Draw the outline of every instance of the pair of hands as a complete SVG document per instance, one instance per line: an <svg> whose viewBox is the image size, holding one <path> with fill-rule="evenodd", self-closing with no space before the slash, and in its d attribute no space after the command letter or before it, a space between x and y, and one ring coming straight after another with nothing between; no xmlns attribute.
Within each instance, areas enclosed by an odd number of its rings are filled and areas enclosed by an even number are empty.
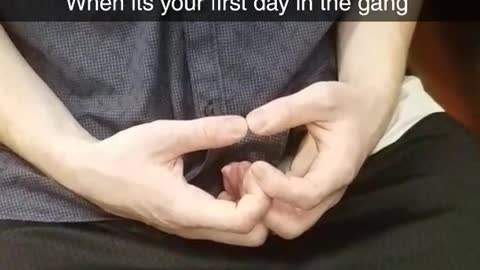
<svg viewBox="0 0 480 270"><path fill-rule="evenodd" d="M258 246L264 243L270 230L287 240L297 237L314 225L323 214L338 202L363 163L385 131L390 120L394 99L374 96L339 82L322 82L313 85L293 95L275 100L249 114L246 118L235 116L212 117L188 121L173 121L163 120L132 127L102 141L96 141L82 146L71 163L73 169L61 176L63 185L112 214L146 223L164 232L185 238L208 240L242 246ZM223 168L225 191L217 198L192 185L188 184L183 174L182 156L191 152L229 146L242 140L249 130L258 135L267 136L304 125L308 128L308 133L290 167L285 173L265 162L250 163L246 162L233 163Z"/></svg>

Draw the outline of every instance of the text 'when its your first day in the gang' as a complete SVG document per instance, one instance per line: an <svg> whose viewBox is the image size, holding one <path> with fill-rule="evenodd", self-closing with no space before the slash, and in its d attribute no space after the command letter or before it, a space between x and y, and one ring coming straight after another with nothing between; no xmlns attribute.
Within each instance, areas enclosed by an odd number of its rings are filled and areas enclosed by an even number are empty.
<svg viewBox="0 0 480 270"><path fill-rule="evenodd" d="M194 12L203 10L205 2L209 2L208 8L212 11L229 11L227 12L247 11L247 3L251 4L255 12L276 12L279 16L283 16L288 9L292 8L298 11L312 11L315 9L322 11L351 11L355 2L359 15L366 16L374 12L396 12L397 15L402 16L408 14L408 0L65 0L70 11L100 11L104 12L113 11L144 11L149 12L153 11L158 12L161 16L165 16L170 12Z"/></svg>

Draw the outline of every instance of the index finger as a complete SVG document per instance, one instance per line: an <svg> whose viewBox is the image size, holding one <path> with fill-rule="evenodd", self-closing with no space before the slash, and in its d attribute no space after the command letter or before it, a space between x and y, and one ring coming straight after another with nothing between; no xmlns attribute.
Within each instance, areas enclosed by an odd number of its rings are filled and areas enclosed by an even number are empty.
<svg viewBox="0 0 480 270"><path fill-rule="evenodd" d="M217 116L185 121L158 121L157 129L158 131L159 144L167 145L169 150L170 158L177 157L185 154L202 150L206 150L224 147L234 144L242 140L246 135L248 131L248 127L245 118L238 116Z"/></svg>

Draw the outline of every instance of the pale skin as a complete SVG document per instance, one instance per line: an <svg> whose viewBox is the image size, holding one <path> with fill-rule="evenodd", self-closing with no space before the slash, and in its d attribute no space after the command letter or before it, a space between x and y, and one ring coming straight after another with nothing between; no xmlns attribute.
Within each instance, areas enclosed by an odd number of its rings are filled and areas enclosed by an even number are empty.
<svg viewBox="0 0 480 270"><path fill-rule="evenodd" d="M182 155L199 150L223 147L239 142L246 135L248 128L244 117L234 116L215 117L186 121L157 121L130 128L102 141L97 140L82 128L52 91L34 72L18 52L2 28L0 28L0 79L0 142L8 147L58 183L95 204L109 213L142 222L155 227L164 232L186 238L208 240L234 245L255 246L263 244L268 232L261 220L269 207L270 199L258 189L254 189L236 203L215 198L204 191L187 183L183 175Z"/></svg>
<svg viewBox="0 0 480 270"><path fill-rule="evenodd" d="M353 22L341 23L339 31L339 82L324 82L315 84L291 96L275 100L249 114L246 119L238 116L213 117L187 121L158 121L133 127L104 140L98 140L82 128L62 103L28 65L0 26L0 97L0 142L36 167L55 181L112 214L143 222L167 233L190 239L209 240L233 245L258 246L264 244L269 230L287 239L298 237L312 226L323 214L340 200L346 188L389 124L398 99L400 85L403 78L407 53L415 23L403 22L377 23ZM301 125L307 125L309 134L290 168L285 174L265 162L250 164L246 162L232 164L224 169L226 191L217 199L186 182L183 173L182 155L199 150L224 147L238 142L243 139L249 129L259 135L270 135Z"/></svg>
<svg viewBox="0 0 480 270"><path fill-rule="evenodd" d="M243 195L243 181L254 182L274 201L264 220L264 224L272 231L284 239L293 239L300 236L317 222L323 214L339 202L361 167L389 126L398 102L400 87L404 76L409 45L416 23L406 22L349 22L340 24L339 35L339 81L316 83L293 95L275 100L252 112L246 118L251 132L264 136L275 134L299 126L307 126L308 133L292 163L285 173L265 162L248 163L244 162L230 164L223 169L226 192L221 196L231 200L236 200Z"/></svg>

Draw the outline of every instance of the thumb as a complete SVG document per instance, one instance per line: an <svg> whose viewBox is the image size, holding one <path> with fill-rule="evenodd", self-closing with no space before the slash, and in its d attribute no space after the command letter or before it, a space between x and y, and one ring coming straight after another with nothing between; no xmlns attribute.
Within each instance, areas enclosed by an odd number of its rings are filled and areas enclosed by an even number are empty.
<svg viewBox="0 0 480 270"><path fill-rule="evenodd" d="M251 165L251 163L247 161L241 162L235 162L230 164L226 166L221 170L223 177L224 187L227 192L232 195L237 199L240 199L244 194L244 181L245 176Z"/></svg>
<svg viewBox="0 0 480 270"><path fill-rule="evenodd" d="M338 97L340 92L341 83L335 82L323 82L316 83L295 94L277 99L253 111L246 117L250 129L255 135L266 136L273 135L297 127L319 121L325 120L338 105Z"/></svg>
<svg viewBox="0 0 480 270"><path fill-rule="evenodd" d="M225 147L236 143L242 140L246 135L248 131L248 127L245 118L238 116L218 116L186 121L169 121L167 125L162 126L163 134L168 134L168 136L162 136L165 141L161 143L170 143L169 149L171 154L177 157L192 152Z"/></svg>

